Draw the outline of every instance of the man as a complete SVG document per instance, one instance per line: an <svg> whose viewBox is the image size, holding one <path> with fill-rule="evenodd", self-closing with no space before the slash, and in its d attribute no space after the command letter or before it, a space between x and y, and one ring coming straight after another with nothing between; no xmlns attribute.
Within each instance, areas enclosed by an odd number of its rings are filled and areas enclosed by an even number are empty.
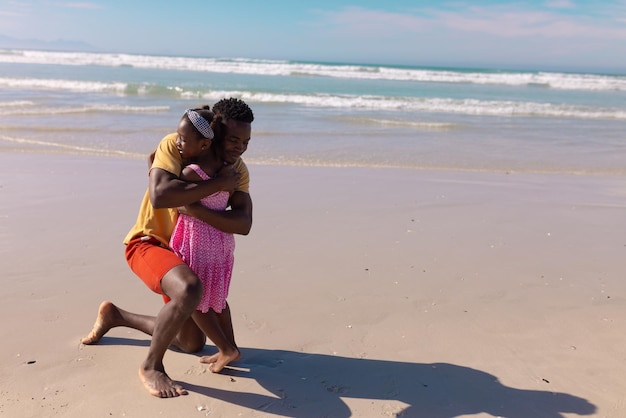
<svg viewBox="0 0 626 418"><path fill-rule="evenodd" d="M201 109L196 113L201 118L184 116L178 126L177 133L166 136L157 147L149 173L149 186L144 197L136 223L125 239L127 260L131 268L152 291L162 294L166 303L156 317L128 312L107 301L101 303L95 324L90 334L81 341L85 344L96 344L111 328L122 326L133 328L152 335L149 351L139 370L139 376L148 392L157 397L174 397L188 393L179 385L171 380L165 371L163 358L168 347L174 345L186 352L198 352L204 347L206 337L191 317L202 296L202 284L194 272L169 249L168 245L176 220L178 207L186 206L187 213L225 232L248 235L252 224L252 203L249 193L249 177L247 168L240 157L246 151L251 135L251 124L254 118L251 110L242 100L231 98L220 100L212 109L217 126L215 142L211 144L212 134L208 135ZM218 171L225 181L236 184L229 203L231 209L226 211L213 211L193 203L215 192L215 181L185 182L179 178L184 164L180 141L196 141L199 146L214 146L222 164L233 168ZM225 355L210 356L200 361L212 364L212 371L218 372L229 362L240 357L235 343L230 312L228 305L217 318L213 335L209 335L210 339L222 338L234 348ZM217 131L221 131L218 141Z"/></svg>

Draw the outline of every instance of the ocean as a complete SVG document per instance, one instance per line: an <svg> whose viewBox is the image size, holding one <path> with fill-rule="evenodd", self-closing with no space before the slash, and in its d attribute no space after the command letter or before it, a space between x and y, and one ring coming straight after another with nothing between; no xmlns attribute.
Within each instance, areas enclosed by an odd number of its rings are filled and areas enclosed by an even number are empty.
<svg viewBox="0 0 626 418"><path fill-rule="evenodd" d="M255 112L252 139L244 158L248 164L355 167L393 167L414 169L583 174L626 174L626 75L463 68L441 68L245 59L14 50L0 50L0 152L12 151L101 155L113 158L144 158L165 134L174 132L184 110L233 96L245 100Z"/></svg>

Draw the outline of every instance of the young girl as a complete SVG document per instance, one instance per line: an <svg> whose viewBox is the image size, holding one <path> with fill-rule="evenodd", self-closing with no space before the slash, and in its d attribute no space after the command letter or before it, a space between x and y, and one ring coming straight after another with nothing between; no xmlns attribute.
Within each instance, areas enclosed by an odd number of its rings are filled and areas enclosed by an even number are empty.
<svg viewBox="0 0 626 418"><path fill-rule="evenodd" d="M233 234L224 232L194 217L181 213L178 217L177 222L170 240L170 248L196 273L203 283L204 289L203 297L197 309L206 314L211 308L218 314L225 308L232 273L234 258L235 241ZM183 169L180 179L187 181L194 181L209 180L216 175L213 154L208 146L207 149L198 155L195 162L188 165ZM210 209L223 211L227 209L230 194L229 190L222 190L204 198L199 202L204 206ZM195 110L188 110L187 115L194 125L199 124L205 128L206 139L213 135L209 122Z"/></svg>
<svg viewBox="0 0 626 418"><path fill-rule="evenodd" d="M211 364L211 370L218 371L228 362L237 360L240 356L234 337L226 300L228 295L234 260L235 239L233 234L225 232L188 214L186 208L179 208L180 212L170 240L170 249L194 271L203 284L203 296L192 317L196 323L218 348L219 354L202 359ZM188 109L185 115L205 140L199 142L180 136L177 146L184 161L192 161L183 169L180 179L190 182L213 180L216 184L217 192L200 200L201 205L214 211L226 211L230 198L239 181L239 175L233 165L229 165L221 156L221 146L223 126L219 122L215 123L213 114L208 107L200 109Z"/></svg>

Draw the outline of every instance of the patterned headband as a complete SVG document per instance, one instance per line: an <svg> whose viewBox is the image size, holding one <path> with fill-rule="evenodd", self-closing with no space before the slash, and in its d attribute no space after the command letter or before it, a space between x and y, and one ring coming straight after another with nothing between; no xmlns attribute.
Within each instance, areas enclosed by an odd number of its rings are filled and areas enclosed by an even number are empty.
<svg viewBox="0 0 626 418"><path fill-rule="evenodd" d="M197 130L207 139L214 139L214 133L210 126L209 122L203 117L199 113L192 109L187 109L186 113L189 119Z"/></svg>

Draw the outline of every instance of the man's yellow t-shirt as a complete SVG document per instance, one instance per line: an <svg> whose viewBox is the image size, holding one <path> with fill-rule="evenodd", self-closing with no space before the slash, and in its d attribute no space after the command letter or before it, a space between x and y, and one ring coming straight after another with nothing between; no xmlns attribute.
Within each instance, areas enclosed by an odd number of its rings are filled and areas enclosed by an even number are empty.
<svg viewBox="0 0 626 418"><path fill-rule="evenodd" d="M128 233L124 240L124 244L128 244L131 240L145 236L151 236L158 240L164 247L169 248L169 241L177 219L178 213L175 208L171 208L155 209L150 202L149 189L145 193L142 201L136 223ZM159 144L156 151L154 161L150 169L159 168L169 172L177 176L180 176L183 166L182 158L176 146L177 133L173 133L164 137ZM244 161L240 158L232 165L240 176L240 182L235 190L249 193L249 173Z"/></svg>

